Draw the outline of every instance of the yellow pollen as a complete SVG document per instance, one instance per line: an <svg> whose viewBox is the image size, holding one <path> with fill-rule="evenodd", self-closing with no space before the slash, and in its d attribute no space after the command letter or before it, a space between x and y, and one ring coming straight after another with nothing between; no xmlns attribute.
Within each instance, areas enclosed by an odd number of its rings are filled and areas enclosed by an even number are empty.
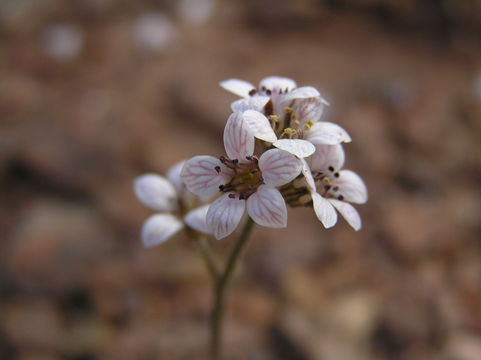
<svg viewBox="0 0 481 360"><path fill-rule="evenodd" d="M301 125L300 121L299 120L295 120L294 123L295 126L298 127Z"/></svg>
<svg viewBox="0 0 481 360"><path fill-rule="evenodd" d="M287 135L289 138L293 138L291 137L297 134L295 133L297 133L295 129L290 128L286 128L285 130L284 128L283 135Z"/></svg>
<svg viewBox="0 0 481 360"><path fill-rule="evenodd" d="M279 116L275 115L271 115L269 116L269 120L270 120L274 122L278 122L279 120Z"/></svg>
<svg viewBox="0 0 481 360"><path fill-rule="evenodd" d="M322 180L323 183L325 184L329 184L330 183L330 179L328 177L324 177Z"/></svg>
<svg viewBox="0 0 481 360"><path fill-rule="evenodd" d="M308 120L304 126L304 130L309 130L314 124L315 123L311 120Z"/></svg>
<svg viewBox="0 0 481 360"><path fill-rule="evenodd" d="M284 112L287 114L291 114L293 111L293 109L289 107L285 107L287 108L284 108Z"/></svg>

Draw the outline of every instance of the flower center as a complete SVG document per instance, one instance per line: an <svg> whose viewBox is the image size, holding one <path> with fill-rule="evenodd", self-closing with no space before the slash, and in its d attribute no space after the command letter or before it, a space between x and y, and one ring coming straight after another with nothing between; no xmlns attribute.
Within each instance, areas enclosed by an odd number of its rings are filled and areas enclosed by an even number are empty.
<svg viewBox="0 0 481 360"><path fill-rule="evenodd" d="M328 172L318 172L313 174L313 176L320 194L324 197L336 198L339 200L344 200L344 196L340 192L339 186L337 184L336 179L339 178L339 172L336 171L333 166L328 166Z"/></svg>
<svg viewBox="0 0 481 360"><path fill-rule="evenodd" d="M226 184L219 186L219 191L232 194L228 195L233 199L238 195L239 200L244 200L257 191L258 187L264 183L262 175L258 163L258 159L255 155L246 157L247 162L240 163L237 159L230 159L223 157L219 159L225 166L233 171L233 175L230 181Z"/></svg>

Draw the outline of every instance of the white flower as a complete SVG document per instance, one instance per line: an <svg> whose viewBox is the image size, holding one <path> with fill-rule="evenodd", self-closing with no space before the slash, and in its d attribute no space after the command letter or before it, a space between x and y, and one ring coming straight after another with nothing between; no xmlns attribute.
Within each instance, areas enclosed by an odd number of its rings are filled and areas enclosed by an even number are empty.
<svg viewBox="0 0 481 360"><path fill-rule="evenodd" d="M359 215L355 208L350 203L361 204L367 202L367 190L365 185L361 178L355 173L349 170L340 170L344 163L344 152L341 145L317 145L314 155L303 161L303 168L302 172L307 183L307 188L311 196L314 210L318 218L323 224L327 228L334 226L337 221L336 209L356 231L361 228L361 220Z"/></svg>
<svg viewBox="0 0 481 360"><path fill-rule="evenodd" d="M260 111L267 105L269 109L266 109L267 115L279 115L283 113L283 109L288 106L296 99L302 99L317 98L321 99L323 103L328 104L321 96L317 89L307 86L298 88L296 82L289 78L274 76L263 78L257 88L250 83L243 80L235 79L230 79L220 82L221 87L243 98L235 102L231 105L233 111L243 111L250 109Z"/></svg>
<svg viewBox="0 0 481 360"><path fill-rule="evenodd" d="M333 123L319 121L324 108L327 103L316 89L312 87L296 87L296 83L292 79L276 77L269 77L262 80L258 88L247 82L235 79L230 79L219 83L222 87L245 98L233 102L231 106L233 111L239 111L243 114L249 130L255 137L272 144L276 147L289 152L301 158L309 156L316 150L313 144L327 144L332 145L351 141L350 137L344 129Z"/></svg>
<svg viewBox="0 0 481 360"><path fill-rule="evenodd" d="M224 144L227 157L196 156L186 161L181 176L188 189L196 195L214 196L219 191L224 194L212 203L206 215L206 222L209 229L217 239L224 238L233 232L239 223L246 209L250 217L260 225L273 228L287 227L287 210L285 202L280 192L276 187L289 183L301 173L302 162L290 153L277 149L266 150L258 160L254 155L254 138L248 130L241 112L234 112L228 119L224 132Z"/></svg>
<svg viewBox="0 0 481 360"><path fill-rule="evenodd" d="M208 234L209 232L205 224L205 217L208 210L208 205L202 206L188 212L183 218L179 216L183 207L191 208L193 204L193 195L187 191L181 181L180 174L184 162L180 162L172 167L167 173L167 179L159 175L153 174L145 174L136 178L133 183L134 192L138 199L145 205L158 213L151 216L146 220L142 228L141 235L142 242L145 247L151 247L159 244L167 240L179 231L184 227L184 223L189 227L197 231Z"/></svg>

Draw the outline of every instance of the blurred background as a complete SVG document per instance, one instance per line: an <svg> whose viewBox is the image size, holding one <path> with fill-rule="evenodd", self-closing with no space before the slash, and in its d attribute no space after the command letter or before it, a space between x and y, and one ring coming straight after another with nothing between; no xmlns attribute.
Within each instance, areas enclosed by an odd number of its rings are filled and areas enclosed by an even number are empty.
<svg viewBox="0 0 481 360"><path fill-rule="evenodd" d="M301 85L315 85L331 103L323 119L339 123L350 133L354 141L346 146L347 166L365 178L370 196L368 204L358 207L365 226L356 233L341 219L335 229L325 230L309 208L290 209L287 230L256 228L231 292L226 331L228 359L277 360L481 360L481 0L250 0L246 1L182 0L82 0L0 0L0 360L106 360L207 359L207 319L211 298L209 278L194 244L182 235L148 251L140 245L139 230L150 212L132 196L132 178L146 172L164 172L177 161L199 154L223 154L222 133L234 96L220 89L218 82L231 76L257 83L263 76L276 75L292 77ZM211 243L218 255L224 255L233 239Z"/></svg>

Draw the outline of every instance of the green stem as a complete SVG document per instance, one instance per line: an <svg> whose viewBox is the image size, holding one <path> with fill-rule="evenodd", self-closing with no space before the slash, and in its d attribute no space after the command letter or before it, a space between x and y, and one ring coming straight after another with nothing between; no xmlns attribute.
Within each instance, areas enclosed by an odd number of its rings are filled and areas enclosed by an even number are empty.
<svg viewBox="0 0 481 360"><path fill-rule="evenodd" d="M234 244L230 252L225 269L221 276L217 280L214 287L214 306L212 311L211 326L211 344L212 360L222 360L222 327L225 310L225 303L226 291L232 277L237 262L246 244L254 224L253 220L249 217L244 226L238 239Z"/></svg>
<svg viewBox="0 0 481 360"><path fill-rule="evenodd" d="M219 277L219 270L217 264L215 260L208 242L206 238L204 237L199 237L198 240L198 246L208 270L214 282L218 282L217 281Z"/></svg>

